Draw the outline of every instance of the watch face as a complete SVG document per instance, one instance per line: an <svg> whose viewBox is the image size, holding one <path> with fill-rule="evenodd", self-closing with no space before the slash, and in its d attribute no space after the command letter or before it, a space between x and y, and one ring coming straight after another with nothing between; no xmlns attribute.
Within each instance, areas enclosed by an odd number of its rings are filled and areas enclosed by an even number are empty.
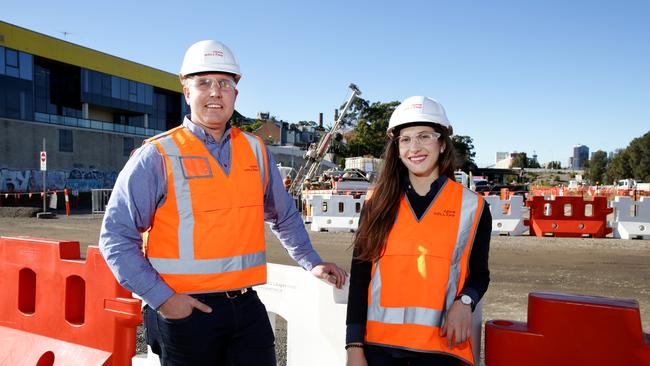
<svg viewBox="0 0 650 366"><path fill-rule="evenodd" d="M472 303L472 298L467 295L462 295L460 298L461 302L466 305L471 305Z"/></svg>

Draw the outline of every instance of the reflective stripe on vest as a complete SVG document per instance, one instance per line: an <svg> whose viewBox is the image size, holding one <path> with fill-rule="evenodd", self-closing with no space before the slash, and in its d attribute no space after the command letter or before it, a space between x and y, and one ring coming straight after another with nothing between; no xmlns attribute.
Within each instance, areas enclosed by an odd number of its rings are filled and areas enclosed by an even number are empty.
<svg viewBox="0 0 650 366"><path fill-rule="evenodd" d="M457 293L460 274L460 264L463 254L470 240L470 236L476 233L472 229L476 214L481 215L478 211L478 196L463 188L462 196L461 214L455 246L453 252L448 282L445 295L445 309L440 310L417 307L382 307L380 303L381 290L380 259L375 263L375 271L371 281L371 301L368 306L368 320L389 324L413 324L440 327L447 309L451 307Z"/></svg>
<svg viewBox="0 0 650 366"><path fill-rule="evenodd" d="M442 315L441 311L419 307L386 308L381 306L379 301L380 297L381 283L380 269L379 262L377 262L374 275L371 282L371 297L372 301L368 306L368 320L391 324L415 324L429 326L440 323Z"/></svg>
<svg viewBox="0 0 650 366"><path fill-rule="evenodd" d="M266 264L266 252L264 251L222 258L204 259L196 259L194 251L195 245L194 240L195 220L189 180L185 175L182 164L181 159L168 158L171 173L178 217L178 258L169 258L147 257L151 264L158 272L164 275L184 275L217 274L244 270ZM254 154L259 170L261 186L265 192L268 183L266 152L260 141L255 136L251 136L238 130L232 129L231 133L244 136ZM168 134L156 140L160 145L167 156L182 156L179 146L172 136Z"/></svg>

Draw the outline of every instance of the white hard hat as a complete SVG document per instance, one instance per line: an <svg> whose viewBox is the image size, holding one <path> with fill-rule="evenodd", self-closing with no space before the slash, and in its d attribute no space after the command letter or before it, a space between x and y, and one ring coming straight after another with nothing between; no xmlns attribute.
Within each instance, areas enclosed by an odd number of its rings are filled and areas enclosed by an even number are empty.
<svg viewBox="0 0 650 366"><path fill-rule="evenodd" d="M195 43L187 49L183 61L180 71L181 78L197 73L210 72L220 72L233 74L237 83L241 77L239 65L237 60L231 50L224 44L220 42L212 40L205 40Z"/></svg>
<svg viewBox="0 0 650 366"><path fill-rule="evenodd" d="M387 131L390 135L394 128L411 123L426 122L434 123L448 128L451 136L452 128L442 105L435 100L431 98L423 96L413 96L406 99L395 109L390 118Z"/></svg>

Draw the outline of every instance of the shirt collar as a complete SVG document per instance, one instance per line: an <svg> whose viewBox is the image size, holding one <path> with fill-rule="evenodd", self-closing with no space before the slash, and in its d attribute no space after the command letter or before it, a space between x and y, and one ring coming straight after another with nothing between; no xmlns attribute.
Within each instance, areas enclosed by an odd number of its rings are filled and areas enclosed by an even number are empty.
<svg viewBox="0 0 650 366"><path fill-rule="evenodd" d="M184 127L191 131L195 136L205 143L217 143L212 136L206 133L204 129L199 125L191 121L189 115L185 115L182 125ZM218 143L222 143L226 142L230 137L231 124L227 121L225 129L220 141Z"/></svg>
<svg viewBox="0 0 650 366"><path fill-rule="evenodd" d="M431 183L430 190L427 192L426 196L428 196L437 193L440 189L445 181L447 180L447 176L443 175L441 175L435 180ZM416 194L418 194L417 193L412 186L412 185L409 178L407 177L404 183L405 185L404 189L409 193Z"/></svg>

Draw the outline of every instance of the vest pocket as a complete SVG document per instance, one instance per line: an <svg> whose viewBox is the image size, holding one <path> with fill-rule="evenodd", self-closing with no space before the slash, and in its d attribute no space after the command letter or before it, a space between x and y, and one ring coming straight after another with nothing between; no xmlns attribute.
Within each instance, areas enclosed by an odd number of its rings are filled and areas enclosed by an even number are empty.
<svg viewBox="0 0 650 366"><path fill-rule="evenodd" d="M196 156L181 156L179 158L185 179L206 178L210 178L213 176L208 159L206 157Z"/></svg>

